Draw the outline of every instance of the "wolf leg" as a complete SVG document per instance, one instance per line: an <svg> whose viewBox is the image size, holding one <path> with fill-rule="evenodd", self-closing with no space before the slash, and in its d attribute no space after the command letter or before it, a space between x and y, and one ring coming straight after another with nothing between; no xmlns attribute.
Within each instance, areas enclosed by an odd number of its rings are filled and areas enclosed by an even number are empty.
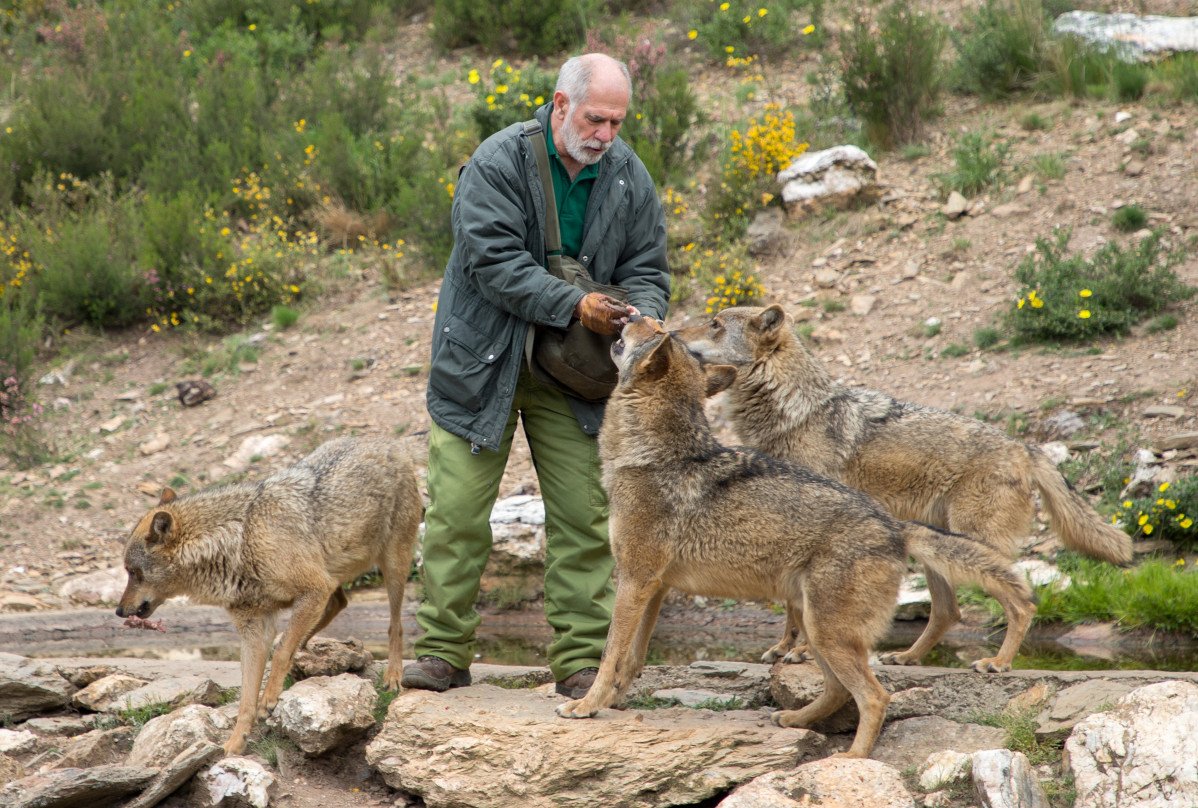
<svg viewBox="0 0 1198 808"><path fill-rule="evenodd" d="M915 665L937 644L945 633L960 619L961 615L957 600L955 587L941 575L925 568L925 574L931 601L931 611L928 622L924 630L910 648L902 652L891 652L879 655L880 661L884 664Z"/></svg>
<svg viewBox="0 0 1198 808"><path fill-rule="evenodd" d="M772 664L780 659L785 663L800 663L810 656L807 652L807 642L799 640L802 617L801 611L797 605L787 600L785 605L786 613L786 620L783 638L775 645L762 654L761 663Z"/></svg>
<svg viewBox="0 0 1198 808"><path fill-rule="evenodd" d="M660 605L661 590L667 589L659 579L633 581L629 575L621 575L618 583L610 626L597 678L583 699L566 702L555 709L559 716L570 718L586 718L594 716L600 709L611 706L631 683L630 659L632 647L640 632L651 633L652 625L645 626L643 619L654 600Z"/></svg>
<svg viewBox="0 0 1198 808"><path fill-rule="evenodd" d="M1014 658L1028 630L1032 618L1036 611L1036 606L1024 594L1000 582L983 581L985 588L1001 605L1007 618L1007 625L1003 643L995 657L977 659L970 666L978 672L1004 672L1010 670Z"/></svg>
<svg viewBox="0 0 1198 808"><path fill-rule="evenodd" d="M290 671L294 656L301 644L301 639L311 636L335 597L334 593L312 592L298 598L293 604L290 623L272 658L271 670L262 699L262 708L267 713L273 710L283 687L284 679Z"/></svg>
<svg viewBox="0 0 1198 808"><path fill-rule="evenodd" d="M628 658L624 661L628 672L627 680L621 692L626 691L630 684L638 678L643 669L646 657L648 645L663 601L669 590L668 586L662 585L657 593L653 595L645 609L638 627L634 640L629 649Z"/></svg>
<svg viewBox="0 0 1198 808"><path fill-rule="evenodd" d="M388 661L383 683L385 688L399 690L403 664L403 648L404 630L402 620L402 614L405 586L410 570L411 561L417 526L414 522L411 531L411 538L401 543L397 552L389 552L379 561L387 590L390 616L388 630Z"/></svg>
<svg viewBox="0 0 1198 808"><path fill-rule="evenodd" d="M306 647L311 638L328 625L348 604L347 596L342 588L338 587L329 598L323 614L317 623L304 638L298 647L302 648Z"/></svg>
<svg viewBox="0 0 1198 808"><path fill-rule="evenodd" d="M234 622L241 639L241 663L242 683L238 714L231 736L224 746L226 756L241 754L245 749L249 734L254 728L258 715L259 692L264 674L270 644L273 639L273 620L259 616L249 617L234 615Z"/></svg>

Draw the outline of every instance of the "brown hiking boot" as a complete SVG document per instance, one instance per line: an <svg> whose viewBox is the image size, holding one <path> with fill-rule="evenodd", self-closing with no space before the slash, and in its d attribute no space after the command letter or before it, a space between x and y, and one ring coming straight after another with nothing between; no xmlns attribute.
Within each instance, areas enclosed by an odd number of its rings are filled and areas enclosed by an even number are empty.
<svg viewBox="0 0 1198 808"><path fill-rule="evenodd" d="M451 688L471 685L471 675L468 669L459 669L439 657L427 655L418 658L416 662L403 667L401 687L430 690L441 692Z"/></svg>
<svg viewBox="0 0 1198 808"><path fill-rule="evenodd" d="M580 699L585 696L593 684L598 674L598 667L589 667L578 671L561 681L556 683L556 693L571 699Z"/></svg>

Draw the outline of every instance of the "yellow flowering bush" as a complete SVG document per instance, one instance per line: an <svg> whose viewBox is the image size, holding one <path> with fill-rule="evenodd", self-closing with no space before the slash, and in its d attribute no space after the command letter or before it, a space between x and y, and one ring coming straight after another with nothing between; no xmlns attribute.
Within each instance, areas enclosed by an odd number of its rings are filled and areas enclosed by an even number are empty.
<svg viewBox="0 0 1198 808"><path fill-rule="evenodd" d="M700 247L692 242L675 250L671 257L673 271L698 285L705 295L705 311L710 314L731 306L746 305L763 300L766 295L765 289L754 274L756 268L743 243L738 241L709 247Z"/></svg>
<svg viewBox="0 0 1198 808"><path fill-rule="evenodd" d="M553 72L541 69L535 59L522 68L498 57L484 70L471 67L466 76L467 83L474 89L475 100L470 112L480 141L512 123L531 119L536 109L552 100L556 77Z"/></svg>
<svg viewBox="0 0 1198 808"><path fill-rule="evenodd" d="M747 225L749 213L775 202L776 174L804 153L809 144L796 140L794 114L771 104L766 106L762 118L751 118L743 130L734 130L729 133L727 155L723 163L722 180L706 210L707 217L728 229L727 236L739 236Z"/></svg>
<svg viewBox="0 0 1198 808"><path fill-rule="evenodd" d="M1165 539L1187 548L1198 547L1198 476L1191 475L1171 483L1160 483L1151 496L1123 500L1111 519L1136 539Z"/></svg>

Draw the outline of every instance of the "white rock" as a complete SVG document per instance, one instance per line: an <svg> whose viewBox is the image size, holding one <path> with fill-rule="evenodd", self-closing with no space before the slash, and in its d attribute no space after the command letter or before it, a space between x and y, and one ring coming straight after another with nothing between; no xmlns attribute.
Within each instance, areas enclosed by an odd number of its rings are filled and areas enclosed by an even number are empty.
<svg viewBox="0 0 1198 808"><path fill-rule="evenodd" d="M170 763L178 754L198 741L224 743L227 738L227 731L232 725L229 719L219 710L201 705L188 705L171 713L153 718L145 724L135 740L128 759L129 766L162 767Z"/></svg>
<svg viewBox="0 0 1198 808"><path fill-rule="evenodd" d="M15 755L20 755L34 750L37 743L37 736L32 732L25 730L18 731L6 729L0 729L0 754Z"/></svg>
<svg viewBox="0 0 1198 808"><path fill-rule="evenodd" d="M1065 744L1065 765L1075 778L1077 804L1093 808L1191 808L1198 803L1198 685L1188 682L1172 680L1139 688L1122 697L1111 712L1094 714L1078 722Z"/></svg>
<svg viewBox="0 0 1198 808"><path fill-rule="evenodd" d="M126 571L121 567L112 567L107 569L70 578L59 588L59 594L66 598L91 605L112 605L118 603L125 589L128 577Z"/></svg>
<svg viewBox="0 0 1198 808"><path fill-rule="evenodd" d="M914 808L916 802L903 783L901 773L891 765L870 759L859 760L830 758L805 764L791 771L766 774L738 788L718 804L718 808L795 808L818 805L822 808Z"/></svg>
<svg viewBox="0 0 1198 808"><path fill-rule="evenodd" d="M968 776L972 768L972 756L949 750L944 750L930 755L920 769L919 774L919 782L920 788L927 792L935 791L952 784Z"/></svg>
<svg viewBox="0 0 1198 808"><path fill-rule="evenodd" d="M308 755L319 755L354 740L375 723L373 712L378 696L374 686L367 680L351 673L332 677L319 676L303 680L282 693L277 704L268 721L269 726L278 728Z"/></svg>
<svg viewBox="0 0 1198 808"><path fill-rule="evenodd" d="M972 768L975 791L984 808L1048 808L1047 798L1024 753L1003 749L975 752L972 756Z"/></svg>
<svg viewBox="0 0 1198 808"><path fill-rule="evenodd" d="M1054 33L1075 35L1104 49L1110 49L1125 60L1144 60L1153 54L1173 52L1198 52L1198 17L1173 17L1124 13L1105 14L1097 12L1073 10L1059 15L1052 25Z"/></svg>
<svg viewBox="0 0 1198 808"><path fill-rule="evenodd" d="M1040 451L1055 465L1059 465L1069 458L1069 450L1067 445L1062 442L1055 441L1041 444L1039 446Z"/></svg>
<svg viewBox="0 0 1198 808"><path fill-rule="evenodd" d="M258 762L244 757L228 757L220 760L209 769L197 775L200 787L197 791L206 797L200 803L205 806L219 806L225 804L248 804L254 808L265 808L270 802L269 791L275 782L274 776Z"/></svg>

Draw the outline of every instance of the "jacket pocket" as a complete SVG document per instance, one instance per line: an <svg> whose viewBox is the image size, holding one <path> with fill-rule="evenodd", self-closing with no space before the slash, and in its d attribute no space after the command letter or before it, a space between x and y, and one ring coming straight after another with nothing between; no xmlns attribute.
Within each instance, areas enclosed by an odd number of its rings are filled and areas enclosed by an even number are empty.
<svg viewBox="0 0 1198 808"><path fill-rule="evenodd" d="M441 345L431 363L429 383L444 397L475 413L483 409L488 389L493 385L497 362L507 348L506 342L496 340L480 331L461 317L453 316L443 325Z"/></svg>

